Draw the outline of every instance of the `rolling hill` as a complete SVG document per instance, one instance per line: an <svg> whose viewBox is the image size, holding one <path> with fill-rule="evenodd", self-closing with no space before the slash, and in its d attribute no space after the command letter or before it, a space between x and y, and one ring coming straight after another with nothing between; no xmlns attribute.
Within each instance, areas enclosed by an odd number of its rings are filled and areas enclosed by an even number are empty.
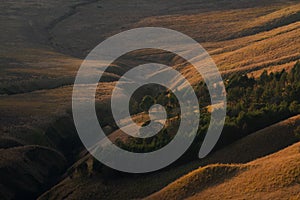
<svg viewBox="0 0 300 200"><path fill-rule="evenodd" d="M160 191L146 198L147 199L232 199L298 199L300 191L300 181L299 177L300 173L299 163L300 159L300 143L297 143L289 147L276 153L270 155L245 164L235 165L228 165L220 164L210 165L193 171L175 181Z"/></svg>
<svg viewBox="0 0 300 200"><path fill-rule="evenodd" d="M300 57L300 0L260 0L216 0L210 1L182 0L165 1L129 0L125 2L120 0L105 1L89 0L35 1L21 1L11 0L0 3L0 21L1 25L0 38L0 135L0 194L7 199L11 199L23 197L34 198L45 192L39 199L81 199L100 198L104 199L115 198L142 198L160 190L152 196L161 195L168 190L169 184L178 189L178 196L185 195L177 181L186 180L184 175L190 173L191 185L185 186L192 188L196 199L201 196L212 197L216 190L224 191L224 198L230 198L229 189L222 181L229 181L232 186L238 185L252 174L257 175L257 180L266 178L258 175L258 171L280 173L275 170L276 155L290 155L286 158L278 158L283 173L281 177L292 181L280 184L267 179L259 185L249 187L251 197L258 198L265 194L262 188L270 189L270 199L282 191L282 196L290 191L298 191L298 186L286 186L295 183L290 172L296 177L298 172L290 166L284 165L283 162L297 165L296 145L274 155L251 162L250 161L280 150L297 141L292 131L298 124L299 116L288 119L244 138L220 151L215 152L204 160L192 162L185 165L167 169L143 176L124 176L116 181L104 179L92 169L92 158L82 148L71 118L71 105L72 87L78 68L89 51L106 38L116 33L133 28L151 26L170 28L183 32L198 41L211 55L224 77L233 73L247 73L254 76L261 74L262 70L274 71L289 70ZM122 73L138 64L156 60L165 63L171 62L172 67L178 70L194 84L202 78L196 75L187 63L181 64L179 57L164 52L140 51L131 53L121 58L111 67L99 86L96 97L101 108L107 108L107 103L114 85ZM200 180L206 181L210 187L200 191L195 185ZM78 169L86 162L91 175L78 173ZM215 176L205 180L211 173L224 179L216 182ZM235 198L241 198L244 191L237 191ZM111 132L118 133L117 129L107 126ZM275 192L268 183L272 183L279 192ZM269 168L263 168L267 162L271 163ZM111 138L115 139L119 134L112 134ZM239 155L231 152L244 152ZM253 191L257 190L257 197ZM299 197L293 194L295 199Z"/></svg>
<svg viewBox="0 0 300 200"><path fill-rule="evenodd" d="M294 128L300 125L300 115L298 115L254 133L228 146L213 153L204 159L152 173L143 175L124 175L112 172L105 168L97 169L93 169L93 158L88 154L84 156L70 168L62 181L50 190L38 198L41 199L61 199L65 198L70 199L136 199L142 198L168 185L172 185L172 182L190 172L193 174L196 169L200 166L204 167L204 175L200 177L197 183L201 182L202 186L207 184L209 186L211 182L215 182L219 177L222 181L222 173L226 179L228 173L232 175L240 171L240 163L247 163L258 158L263 157L280 150L298 141L294 134ZM85 162L87 166L87 171L83 176L79 169ZM177 194L168 190L165 194L170 195L170 199L176 198ZM207 178L211 172L216 170L218 173L212 178ZM178 184L184 188L186 184ZM190 191L186 190L187 194L190 194ZM182 196L178 194L178 199ZM162 195L157 198L163 198ZM187 180L185 183L191 182ZM219 165L217 163L224 163Z"/></svg>

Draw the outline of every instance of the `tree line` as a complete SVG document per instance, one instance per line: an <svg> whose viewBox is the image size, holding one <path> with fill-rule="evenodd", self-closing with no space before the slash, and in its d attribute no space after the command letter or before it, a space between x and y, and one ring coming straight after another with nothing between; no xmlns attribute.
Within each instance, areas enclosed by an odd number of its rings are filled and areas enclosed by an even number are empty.
<svg viewBox="0 0 300 200"><path fill-rule="evenodd" d="M227 115L223 131L220 139L215 149L221 148L231 143L256 131L300 113L300 62L297 62L290 72L283 70L279 72L273 72L269 73L265 70L258 78L250 77L246 74L234 74L225 80L225 84L227 95ZM172 139L180 122L180 116L177 109L179 105L176 97L171 91L166 91L154 96L147 96L143 98L141 103L135 108L137 112L146 111L155 103L165 106L168 114L169 123L155 136L145 139L129 138L126 142L118 140L117 143L121 148L135 152L149 152L160 148L169 143ZM194 88L195 92L199 99L199 104L201 108L200 123L196 138L193 144L183 156L179 162L194 159L197 155L200 146L206 133L210 120L210 113L208 107L210 103L209 94L205 83L201 81Z"/></svg>

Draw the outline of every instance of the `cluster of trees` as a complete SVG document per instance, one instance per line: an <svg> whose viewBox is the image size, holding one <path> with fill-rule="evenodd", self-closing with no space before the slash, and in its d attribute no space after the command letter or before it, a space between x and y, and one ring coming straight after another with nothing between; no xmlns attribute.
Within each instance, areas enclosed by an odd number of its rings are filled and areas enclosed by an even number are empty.
<svg viewBox="0 0 300 200"><path fill-rule="evenodd" d="M248 77L247 75L232 74L225 82L227 97L227 115L225 125L220 139L216 148L220 148L258 130L287 118L300 113L300 64L298 61L289 73L284 70L275 73L264 71L259 78ZM157 135L153 137L145 139L136 139L132 138L127 142L118 141L118 145L123 148L131 151L140 152L146 152L158 149L165 145L171 141L180 121L180 117L174 117L174 114L169 115L172 110L179 106L177 99L173 93L166 91L154 97L145 97L139 107L142 111L147 111L154 103L158 103L164 106L166 106L169 118L176 118ZM193 144L184 156L184 160L195 158L208 127L210 119L210 114L207 108L210 102L207 88L204 82L200 82L194 89L199 99L201 110L200 124L197 136Z"/></svg>
<svg viewBox="0 0 300 200"><path fill-rule="evenodd" d="M140 153L149 152L160 149L161 148L167 144L168 144L171 139L173 138L167 129L168 128L164 128L164 129L154 136L153 137L145 138L146 139L139 138L129 137L126 143L118 139L117 138L116 144L120 147L131 152L135 152Z"/></svg>
<svg viewBox="0 0 300 200"><path fill-rule="evenodd" d="M226 86L228 102L227 118L224 131L224 136L229 135L229 138L237 139L267 126L292 116L296 114L300 113L300 105L298 101L300 100L300 63L298 62L288 74L284 69L280 72L272 73L268 74L265 70L258 79L250 78L246 75L232 75L227 81Z"/></svg>
<svg viewBox="0 0 300 200"><path fill-rule="evenodd" d="M155 96L147 95L142 98L140 103L136 103L138 102L136 100L132 98L130 101L130 113L132 114L136 114L142 112L148 112L151 106L155 104L159 104L163 106L166 110L168 114L175 113L174 111L179 105L178 101L175 95L172 93L168 91L163 91L165 92L160 92L159 94Z"/></svg>

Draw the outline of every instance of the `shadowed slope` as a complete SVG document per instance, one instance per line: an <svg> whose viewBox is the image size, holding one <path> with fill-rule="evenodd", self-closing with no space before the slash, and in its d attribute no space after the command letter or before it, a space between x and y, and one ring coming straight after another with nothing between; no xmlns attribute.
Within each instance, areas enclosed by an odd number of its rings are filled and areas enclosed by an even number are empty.
<svg viewBox="0 0 300 200"><path fill-rule="evenodd" d="M228 166L224 169L224 164L214 165L210 165L206 167L198 169L182 177L169 185L160 191L145 199L183 199L189 196L191 197L187 199L270 199L285 199L288 197L295 197L296 199L300 191L300 143L297 143L281 151L246 164L232 166ZM198 177L204 177L211 179L210 182L205 182ZM224 170L221 175L215 176L217 170ZM235 169L238 169L238 173L232 175L231 171ZM208 173L208 169L212 170Z"/></svg>
<svg viewBox="0 0 300 200"><path fill-rule="evenodd" d="M62 173L66 166L66 162L63 156L59 153L55 151L48 148L37 146L27 146L23 147L19 147L7 149L0 149L0 174L1 178L0 185L0 194L2 199L31 199L35 197L40 192L44 190L56 180L53 178Z"/></svg>
<svg viewBox="0 0 300 200"><path fill-rule="evenodd" d="M61 198L72 199L76 198L83 199L125 199L142 198L161 189L186 174L202 166L218 163L245 163L257 158L262 157L275 152L298 141L293 132L294 128L300 124L300 115L288 119L250 135L212 154L204 159L192 162L179 166L144 175L128 175L124 177L116 178L120 175L109 174L109 170L102 168L101 170L92 168L93 158L88 154L70 168L66 178L61 182L40 197L40 199L63 199ZM221 167L209 167L202 171L205 175L191 179L196 183L205 180L206 175L216 171L215 177L223 174L226 179L227 173L232 175L239 171L239 167L235 168L236 165L225 165ZM86 173L92 176L78 174L77 168L85 163L88 165ZM207 183L212 186L217 182L213 179L208 178ZM178 184L184 187L184 184ZM182 191L180 188L178 191Z"/></svg>

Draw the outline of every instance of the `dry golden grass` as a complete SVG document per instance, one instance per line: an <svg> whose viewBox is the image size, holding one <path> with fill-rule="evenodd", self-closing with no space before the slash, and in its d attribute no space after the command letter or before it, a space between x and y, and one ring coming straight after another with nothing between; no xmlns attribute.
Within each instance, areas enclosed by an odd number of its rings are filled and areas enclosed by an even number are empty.
<svg viewBox="0 0 300 200"><path fill-rule="evenodd" d="M213 57L220 68L229 69L236 69L236 71L241 70L245 67L252 67L256 65L262 65L266 62L276 61L278 62L281 58L290 57L292 56L296 58L290 58L285 62L290 62L294 60L299 60L299 54L298 45L300 44L298 35L300 30L296 28L296 30L291 31L284 34L278 35L274 37L250 44L246 47L241 48L237 50L224 53L220 55ZM276 63L272 64L276 66Z"/></svg>
<svg viewBox="0 0 300 200"><path fill-rule="evenodd" d="M286 7L277 5L247 9L241 9L226 11L221 11L207 12L199 14L179 15L171 15L146 18L137 23L134 27L159 25L181 31L191 36L202 43L203 46L208 49L219 69L224 73L245 72L256 71L262 69L266 69L270 67L275 68L279 66L294 62L300 59L299 48L300 41L298 36L300 28L299 24L300 16L300 3ZM193 83L197 82L199 76L193 77L194 71L185 68L180 71L185 75L191 78Z"/></svg>
<svg viewBox="0 0 300 200"><path fill-rule="evenodd" d="M289 119L252 134L212 154L204 159L192 162L179 166L157 172L139 176L132 175L114 180L103 180L103 178L97 176L85 176L72 178L68 177L40 197L40 199L60 199L66 196L70 199L74 198L85 199L137 199L145 197L163 188L187 174L189 178L188 180L201 185L202 190L205 186L199 182L206 181L207 184L212 187L217 183L216 179L220 175L225 180L227 175L232 176L245 170L235 163L246 163L254 159L262 157L286 147L294 143L299 140L294 135L293 129L300 124L300 115ZM188 196L195 186L185 185L185 181L180 181L175 184L183 187L176 190L178 195L182 190L184 192L183 196ZM93 158L86 153L69 171L75 171L76 167L82 163L87 162ZM202 166L204 167L208 165L218 163L224 163L224 165L214 165L204 168L197 169ZM197 172L204 173L197 177ZM169 195L173 198L172 191ZM195 174L192 170L196 170ZM232 163L228 165L225 163ZM185 190L184 188L190 188Z"/></svg>
<svg viewBox="0 0 300 200"><path fill-rule="evenodd" d="M288 72L295 66L296 62L294 62L296 61L292 62L276 66L268 67L270 68L265 68L255 71L248 73L249 78L250 77L259 78L264 71L267 70L268 73L272 73L281 72L282 70L286 70Z"/></svg>
<svg viewBox="0 0 300 200"><path fill-rule="evenodd" d="M250 168L244 172L219 185L208 189L190 198L192 199L197 199L201 198L208 199L282 199L299 195L300 191L300 152L300 142L294 145L274 154L261 159L256 160L247 164Z"/></svg>
<svg viewBox="0 0 300 200"><path fill-rule="evenodd" d="M62 54L47 50L46 48L36 48L30 49L24 48L26 49L17 49L12 52L8 51L4 53L0 56L5 57L10 59L3 60L0 63L3 66L0 71L2 76L0 80L0 94L12 94L29 92L37 90L46 89L51 89L73 84L76 73L82 61L82 60L70 57Z"/></svg>
<svg viewBox="0 0 300 200"><path fill-rule="evenodd" d="M0 20L2 31L0 31L0 75L0 94L16 94L14 95L0 96L0 136L5 138L1 142L9 146L28 144L38 144L50 146L49 140L44 134L46 129L58 118L64 115L66 110L70 109L73 80L83 57L96 45L107 37L126 29L142 26L160 26L172 28L187 34L199 41L211 54L222 73L249 72L260 73L263 68L273 72L284 68L289 69L290 65L300 58L299 49L299 33L300 28L299 19L299 1L274 0L248 1L197 1L193 0L155 1L141 0L138 4L134 1L125 2L121 0L100 2L92 1L30 1L26 2L8 1L2 2L0 6L1 13ZM141 178L129 178L117 183L102 184L101 179L84 177L70 180L68 178L48 193L49 198L88 198L99 197L105 199L116 197L143 197L158 190L192 170L208 164L220 162L228 163L237 162L247 162L255 158L260 157L278 150L294 142L295 138L291 137L293 126L289 123L283 122L241 140L241 144L236 143L204 160ZM115 82L108 82L115 80L126 69L132 68L133 60L121 60L126 62L117 64L107 75L107 79L101 85L97 95L97 100L103 102L107 100ZM194 83L198 82L201 77L196 74L190 66L179 65L174 67L179 70ZM157 56L158 60L167 61L173 61L177 64L178 58L164 54ZM153 55L147 54L143 56L146 62ZM147 183L157 179L160 183ZM0 184L0 191L5 191L4 187ZM235 150L243 154L232 154ZM265 145L271 138L272 144Z"/></svg>
<svg viewBox="0 0 300 200"><path fill-rule="evenodd" d="M193 199L286 199L289 197L297 199L300 191L300 143L297 143L281 151L245 164L235 165L225 165L221 164L217 165L210 165L206 167L198 169L182 177L169 185L160 191L145 199L186 199L184 198Z"/></svg>
<svg viewBox="0 0 300 200"><path fill-rule="evenodd" d="M148 200L153 199L183 199L188 197L202 190L206 189L226 180L240 172L246 169L242 166L238 165L220 164L209 165L195 170L182 177L170 184L166 187L160 191L146 198L144 198Z"/></svg>
<svg viewBox="0 0 300 200"><path fill-rule="evenodd" d="M56 23L51 17L45 18L43 22L54 24L49 34L55 47L62 47L64 52L73 52L73 48L79 51L93 47L90 42L77 37L87 37L91 40L98 43L99 37L106 37L108 33L114 32L112 28L117 28L119 23L123 22L128 28L146 26L157 26L168 27L186 33L200 42L208 49L220 69L227 73L244 70L251 71L280 65L292 62L300 58L299 50L299 5L294 2L289 3L282 1L277 1L267 6L263 2L251 7L249 2L243 2L243 9L237 9L234 3L226 5L222 10L218 9L214 3L192 2L180 10L176 2L162 3L160 10L156 11L141 2L141 6L149 9L149 13L139 12L133 13L124 5L124 9L117 7L118 12L126 14L136 20L130 21L129 17L121 20L112 18L113 14L111 10L105 10L101 15L107 15L110 20L100 25L88 19L99 17L97 6L93 7L93 2L84 9L75 10L83 15L79 20L89 20L89 23L78 23L77 15L64 18ZM14 93L25 92L42 89L49 89L72 84L76 72L82 60L77 58L59 53L47 45L47 38L37 36L35 41L31 37L39 35L41 19L31 22L31 28L27 34L19 31L28 24L21 17L11 18L11 22L3 23L9 33L20 33L20 40L17 48L8 42L0 44L7 50L0 52L1 57L9 59L2 62L0 85L1 93L9 91ZM193 83L197 82L200 77L187 67L181 70L183 74L191 78ZM53 9L51 3L23 5L25 11L32 12L32 7L38 6L43 9L48 6ZM102 27L102 33L88 31L87 27ZM18 9L11 6L12 2L8 2L2 5L9 10ZM172 4L178 11L165 11ZM117 66L110 76L114 77L118 72ZM13 40L6 33L5 37L7 41ZM108 3L103 3L107 7L115 6ZM68 8L69 4L58 3ZM59 9L58 14L63 10L63 6ZM109 27L104 30L102 26ZM75 20L77 25L73 27Z"/></svg>
<svg viewBox="0 0 300 200"><path fill-rule="evenodd" d="M211 51L214 59L220 69L226 72L231 69L236 72L238 71L258 69L261 68L276 67L280 65L298 60L300 58L299 51L299 26L300 4L288 8L284 8L267 15L264 15L255 20L248 23L243 26L248 26L248 29L253 29L253 27L260 26L265 27L266 32L260 32L258 31L250 36L248 36L216 43L212 46L217 49ZM274 24L272 29L268 31L268 26L274 22L282 23L288 16L292 16L293 20L290 21L293 23L288 23L281 26L280 25L276 26ZM212 44L208 44L210 47Z"/></svg>
<svg viewBox="0 0 300 200"><path fill-rule="evenodd" d="M186 34L192 37L200 42L214 42L224 40L231 37L234 33L238 32L241 28L247 26L248 22L255 20L255 19L273 12L281 7L277 5L271 5L267 7L257 7L245 9L219 10L210 11L191 14L164 15L155 17L152 16L141 20L138 23L134 24L134 27L152 26L156 26L167 27L176 30L181 31Z"/></svg>

